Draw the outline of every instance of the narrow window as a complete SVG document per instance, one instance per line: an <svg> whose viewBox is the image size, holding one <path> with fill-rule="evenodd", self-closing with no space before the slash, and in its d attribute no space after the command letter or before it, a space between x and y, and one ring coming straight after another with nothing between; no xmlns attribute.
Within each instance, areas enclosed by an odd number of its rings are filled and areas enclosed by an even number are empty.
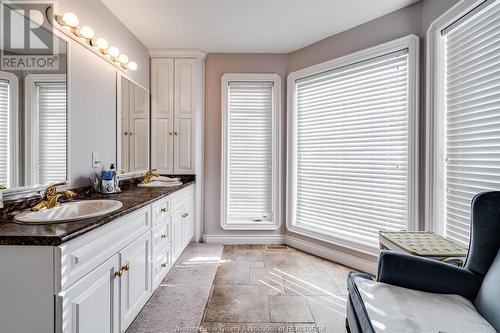
<svg viewBox="0 0 500 333"><path fill-rule="evenodd" d="M278 161L279 119L280 79L275 75L264 74L260 75L226 74L223 79L223 125L222 134L223 166L222 213L223 219L222 226L226 229L275 229L279 224L277 213L278 207L278 173L279 165Z"/></svg>

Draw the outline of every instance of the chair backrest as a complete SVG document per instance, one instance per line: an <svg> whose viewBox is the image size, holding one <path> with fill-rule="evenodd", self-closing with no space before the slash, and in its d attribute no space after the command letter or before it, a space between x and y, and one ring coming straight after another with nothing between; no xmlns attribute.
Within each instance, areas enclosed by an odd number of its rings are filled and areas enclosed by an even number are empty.
<svg viewBox="0 0 500 333"><path fill-rule="evenodd" d="M475 196L471 205L471 233L469 250L465 266L466 269L484 276L488 271L496 257L500 248L500 191L490 191L481 193Z"/></svg>
<svg viewBox="0 0 500 333"><path fill-rule="evenodd" d="M474 301L474 305L478 311L496 330L500 332L500 287L500 191L483 192L477 195L472 199L471 216L471 233L469 251L465 265L465 268L484 277L482 284Z"/></svg>
<svg viewBox="0 0 500 333"><path fill-rule="evenodd" d="M474 301L474 305L480 314L500 333L500 266L500 250L497 255L485 277L478 293Z"/></svg>

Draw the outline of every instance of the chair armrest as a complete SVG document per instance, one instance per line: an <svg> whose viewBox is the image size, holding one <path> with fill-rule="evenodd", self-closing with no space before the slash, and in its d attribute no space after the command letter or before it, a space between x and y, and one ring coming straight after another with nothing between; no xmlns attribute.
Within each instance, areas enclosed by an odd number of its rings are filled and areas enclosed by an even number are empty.
<svg viewBox="0 0 500 333"><path fill-rule="evenodd" d="M377 281L411 289L435 293L460 295L472 301L479 290L483 277L468 270L434 260L426 258L400 253L388 251L382 251L379 257Z"/></svg>

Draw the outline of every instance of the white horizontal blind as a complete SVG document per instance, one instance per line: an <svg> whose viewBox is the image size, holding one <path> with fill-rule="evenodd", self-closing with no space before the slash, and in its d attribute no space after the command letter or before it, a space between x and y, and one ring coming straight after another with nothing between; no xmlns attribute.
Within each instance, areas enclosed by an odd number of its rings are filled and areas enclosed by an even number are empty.
<svg viewBox="0 0 500 333"><path fill-rule="evenodd" d="M67 136L66 89L66 83L52 82L42 83L36 83L38 95L38 165L39 183L46 183L66 180L67 158L66 154L67 150L66 144Z"/></svg>
<svg viewBox="0 0 500 333"><path fill-rule="evenodd" d="M378 247L378 231L408 229L409 219L408 213L409 187L408 183L409 143L409 92L408 50L397 52L322 73L296 81L296 97L295 101L296 115L296 170L295 225L302 228L374 249Z"/></svg>
<svg viewBox="0 0 500 333"><path fill-rule="evenodd" d="M226 220L228 224L249 223L269 223L272 219L273 176L272 178L273 158L273 84L266 82L230 82L228 94L227 139L226 183L227 189L226 202L227 216Z"/></svg>
<svg viewBox="0 0 500 333"><path fill-rule="evenodd" d="M9 188L9 176L10 154L10 148L9 150L10 142L9 125L10 119L9 115L10 111L9 90L9 81L0 79L0 184L5 185Z"/></svg>
<svg viewBox="0 0 500 333"><path fill-rule="evenodd" d="M445 33L446 71L445 77L446 91L446 109L445 122L446 126L445 209L445 236L462 244L468 244L469 240L471 198L485 190L500 190L500 2L496 1L493 5L487 6Z"/></svg>

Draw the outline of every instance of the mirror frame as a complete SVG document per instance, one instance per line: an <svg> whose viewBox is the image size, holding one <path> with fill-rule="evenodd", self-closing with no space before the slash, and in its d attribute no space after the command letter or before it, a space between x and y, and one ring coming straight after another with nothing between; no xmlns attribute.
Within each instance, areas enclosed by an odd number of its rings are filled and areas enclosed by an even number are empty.
<svg viewBox="0 0 500 333"><path fill-rule="evenodd" d="M151 97L150 90L146 88L142 85L138 83L124 73L117 72L116 81L116 103L117 107L116 114L116 166L117 174L119 179L128 179L143 176L146 172L150 170L151 166L151 125L152 127L151 118ZM149 133L148 134L148 157L147 164L148 166L147 170L137 171L124 173L120 173L121 165L122 164L121 157L121 86L122 78L124 78L142 89L148 94L147 102L148 104L148 115L149 119L148 126Z"/></svg>

